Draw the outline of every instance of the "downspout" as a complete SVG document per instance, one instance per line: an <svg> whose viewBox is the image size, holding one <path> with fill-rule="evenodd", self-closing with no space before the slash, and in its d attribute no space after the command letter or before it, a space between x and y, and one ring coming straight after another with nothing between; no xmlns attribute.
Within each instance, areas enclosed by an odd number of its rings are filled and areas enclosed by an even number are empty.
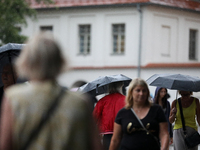
<svg viewBox="0 0 200 150"><path fill-rule="evenodd" d="M140 18L139 23L139 40L138 55L138 65L137 69L138 73L138 77L142 76L140 75L141 73L141 58L142 44L141 46L142 42L142 17L143 19L142 11L140 5L141 4L137 4L137 9L139 13L139 18L140 16L139 20Z"/></svg>

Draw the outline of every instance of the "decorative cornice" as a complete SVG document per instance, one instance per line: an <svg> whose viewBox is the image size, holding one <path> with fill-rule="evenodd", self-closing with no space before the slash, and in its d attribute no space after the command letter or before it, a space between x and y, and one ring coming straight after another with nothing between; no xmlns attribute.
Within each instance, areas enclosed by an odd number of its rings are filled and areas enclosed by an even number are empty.
<svg viewBox="0 0 200 150"><path fill-rule="evenodd" d="M86 67L70 67L70 69L77 70L97 70L112 69L134 69L138 67L136 66L106 66L98 67L88 66Z"/></svg>
<svg viewBox="0 0 200 150"><path fill-rule="evenodd" d="M38 4L35 0L29 0L29 2L32 8L36 9L40 9L57 8L62 8L79 7L98 6L106 6L125 5L131 5L139 3L142 4L148 4L164 6L178 8L189 10L200 11L200 2L196 0L53 0L54 2L54 4L46 5L43 3Z"/></svg>
<svg viewBox="0 0 200 150"><path fill-rule="evenodd" d="M200 63L150 63L144 66L141 67L143 68L196 68L200 67Z"/></svg>
<svg viewBox="0 0 200 150"><path fill-rule="evenodd" d="M142 66L139 68L147 69L156 68L154 69L159 68L200 68L200 63L149 63L149 64ZM86 66L82 67L70 67L70 69L77 70L97 70L112 69L135 69L139 67L135 66L105 66L99 67L89 66Z"/></svg>

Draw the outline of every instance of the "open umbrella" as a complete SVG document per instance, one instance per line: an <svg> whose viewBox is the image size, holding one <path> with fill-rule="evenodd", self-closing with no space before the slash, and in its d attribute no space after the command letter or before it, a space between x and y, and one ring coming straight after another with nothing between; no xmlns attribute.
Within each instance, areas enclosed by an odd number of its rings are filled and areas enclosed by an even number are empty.
<svg viewBox="0 0 200 150"><path fill-rule="evenodd" d="M200 78L196 76L192 76L180 74L155 74L146 80L146 81L149 85L154 86L160 87L164 87L168 89L172 89L185 91L189 91L196 92L200 91Z"/></svg>
<svg viewBox="0 0 200 150"><path fill-rule="evenodd" d="M21 50L25 44L9 43L0 47L0 76L1 76L3 69L3 67L7 64L12 64L14 62L15 58L19 56ZM4 85L3 84L1 78L0 79L0 87Z"/></svg>
<svg viewBox="0 0 200 150"><path fill-rule="evenodd" d="M128 86L132 79L126 76L121 74L117 74L117 75L100 76L100 77L82 86L77 90L80 91L83 93L87 93L93 96L95 96L109 92L108 91L108 86L110 83L122 81L124 82L124 85L125 87Z"/></svg>

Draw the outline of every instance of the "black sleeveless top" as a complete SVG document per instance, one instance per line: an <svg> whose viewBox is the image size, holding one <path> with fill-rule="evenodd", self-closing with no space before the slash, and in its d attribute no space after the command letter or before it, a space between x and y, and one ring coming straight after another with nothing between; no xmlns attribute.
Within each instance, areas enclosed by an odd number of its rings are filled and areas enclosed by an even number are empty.
<svg viewBox="0 0 200 150"><path fill-rule="evenodd" d="M116 123L121 125L122 129L123 135L121 143L121 150L156 150L160 148L154 148L158 145L156 141L153 136L149 135L147 135L146 131L142 128L137 119L131 110L129 109L122 108L118 113L115 120ZM146 116L142 119L141 120L144 126L155 136L159 139L159 123L163 122L167 122L163 109L157 104L153 104L150 108L149 111Z"/></svg>

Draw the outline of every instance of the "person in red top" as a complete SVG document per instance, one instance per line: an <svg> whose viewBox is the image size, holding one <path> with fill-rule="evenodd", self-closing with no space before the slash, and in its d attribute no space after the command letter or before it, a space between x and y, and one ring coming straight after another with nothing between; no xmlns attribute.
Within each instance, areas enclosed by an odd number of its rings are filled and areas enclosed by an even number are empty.
<svg viewBox="0 0 200 150"><path fill-rule="evenodd" d="M97 103L94 109L93 114L93 115L96 120L100 130L100 132L103 138L103 144L105 148L105 150L108 150L109 148L111 137L112 139L113 131L114 121L117 114L120 109L122 109L125 105L125 97L122 93L123 81L119 81L121 82L114 82L110 84L109 85L109 94L100 99Z"/></svg>

